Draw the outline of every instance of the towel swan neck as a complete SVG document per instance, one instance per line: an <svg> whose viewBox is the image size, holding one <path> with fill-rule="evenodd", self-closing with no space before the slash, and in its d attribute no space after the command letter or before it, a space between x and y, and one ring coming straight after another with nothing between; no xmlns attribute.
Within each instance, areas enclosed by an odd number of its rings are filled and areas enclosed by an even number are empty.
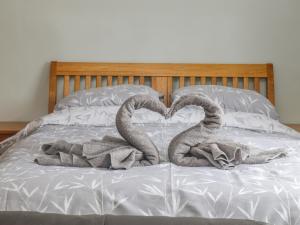
<svg viewBox="0 0 300 225"><path fill-rule="evenodd" d="M173 116L176 112L185 107L189 105L201 106L204 109L205 115L204 119L196 126L202 125L207 128L209 129L214 128L220 128L222 123L221 119L222 109L208 97L205 95L185 95L181 97L178 100L173 103L166 117L169 118Z"/></svg>
<svg viewBox="0 0 300 225"><path fill-rule="evenodd" d="M174 137L171 141L168 148L169 157L171 162L178 165L186 166L190 166L209 165L209 162L207 160L198 158L190 154L191 146L195 146L200 142L206 140L213 131L221 127L222 123L221 119L222 109L208 97L204 95L187 95L180 97L177 101L173 103L167 115L167 118L171 117L178 111L186 106L191 105L201 106L204 109L205 115L204 119L194 126L182 132Z"/></svg>
<svg viewBox="0 0 300 225"><path fill-rule="evenodd" d="M147 134L136 127L131 123L131 119L135 111L142 108L145 108L158 113L165 117L167 110L164 104L157 99L147 95L136 95L131 97L125 101L118 111L116 117L116 126L119 133L128 143L143 153L145 159L138 161L136 166L145 166L157 164L159 163L159 156L158 149L150 138Z"/></svg>

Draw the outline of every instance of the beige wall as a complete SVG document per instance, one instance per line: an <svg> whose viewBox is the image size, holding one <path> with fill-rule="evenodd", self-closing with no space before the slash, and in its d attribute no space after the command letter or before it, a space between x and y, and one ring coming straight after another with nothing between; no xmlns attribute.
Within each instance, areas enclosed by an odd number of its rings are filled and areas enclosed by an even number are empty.
<svg viewBox="0 0 300 225"><path fill-rule="evenodd" d="M274 63L276 76L276 100L277 108L284 122L300 122L300 7L299 0L0 0L0 120L30 120L46 113L47 109L49 61L56 60L138 62L179 62L202 63L262 63L269 62Z"/></svg>

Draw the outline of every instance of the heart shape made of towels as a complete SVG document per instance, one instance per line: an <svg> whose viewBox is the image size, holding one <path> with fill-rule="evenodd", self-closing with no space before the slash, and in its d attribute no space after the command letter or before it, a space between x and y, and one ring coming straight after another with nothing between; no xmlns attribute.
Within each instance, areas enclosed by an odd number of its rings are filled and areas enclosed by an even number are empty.
<svg viewBox="0 0 300 225"><path fill-rule="evenodd" d="M171 117L179 110L188 105L195 105L203 107L205 114L205 118L195 127L202 127L202 128L210 131L219 128L221 125L221 108L208 97L204 95L191 95L183 96L175 102L174 102L169 111L168 111L166 107L162 102L147 95L136 95L126 100L122 105L119 110L116 117L116 127L121 136L131 145L143 153L145 160L140 160L140 165L144 166L149 165L153 165L159 163L159 154L156 146L147 134L132 125L131 120L135 110L145 108L158 113L165 117L167 119ZM182 139L178 140L178 135L171 142L171 146L179 144L182 144ZM191 150L186 148L182 154L186 154ZM170 149L174 149L177 153L178 146ZM178 162L171 157L171 162ZM186 132L189 134L190 127Z"/></svg>
<svg viewBox="0 0 300 225"><path fill-rule="evenodd" d="M35 161L39 164L44 165L53 165L85 167L96 167L116 169L127 169L137 166L147 166L154 165L159 163L159 154L157 148L149 136L144 132L136 127L130 122L135 110L145 108L158 113L166 118L170 118L179 110L188 105L193 105L200 106L204 109L205 115L204 119L194 126L176 135L171 141L168 148L169 159L173 163L180 166L196 167L203 166L214 166L220 169L230 169L241 163L252 164L266 163L273 159L285 156L288 153L283 149L276 149L272 151L263 151L228 140L224 140L216 135L216 131L221 127L221 118L222 112L221 108L208 97L203 95L189 95L183 96L173 103L169 111L164 104L157 99L147 95L135 95L124 102L118 111L116 117L116 126L119 133L125 140L115 137L106 136L99 140L95 140L82 144L72 144L62 140L55 143L48 144L44 144L42 148L46 156L37 157Z"/></svg>
<svg viewBox="0 0 300 225"><path fill-rule="evenodd" d="M45 154L35 159L35 162L41 165L56 165L63 166L92 167L118 169L127 169L138 166L148 166L157 164L160 162L158 149L149 136L142 130L132 124L131 119L136 110L143 108L156 112L167 118L172 116L178 110L188 104L194 104L202 106L205 111L205 119L201 122L201 126L207 129L218 128L221 122L216 122L221 116L213 114L220 109L207 97L191 96L182 97L177 101L173 105L169 111L161 101L148 95L136 95L129 98L122 104L117 113L116 118L116 126L119 133L125 140L115 137L106 136L99 140L94 140L81 144L73 144L62 140L52 143L43 145L42 149ZM175 161L170 160L175 163Z"/></svg>

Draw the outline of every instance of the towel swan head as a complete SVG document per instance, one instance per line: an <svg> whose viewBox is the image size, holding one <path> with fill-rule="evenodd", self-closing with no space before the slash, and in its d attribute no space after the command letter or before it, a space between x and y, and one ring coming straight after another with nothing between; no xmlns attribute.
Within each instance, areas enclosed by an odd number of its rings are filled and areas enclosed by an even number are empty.
<svg viewBox="0 0 300 225"><path fill-rule="evenodd" d="M171 107L166 116L166 118L170 118L171 117L178 111L186 106L191 105L201 106L204 110L205 114L205 118L198 124L210 129L215 128L220 128L222 124L221 116L222 114L222 110L220 106L211 100L208 96L204 95L183 95L185 96L181 96L178 100L173 103Z"/></svg>

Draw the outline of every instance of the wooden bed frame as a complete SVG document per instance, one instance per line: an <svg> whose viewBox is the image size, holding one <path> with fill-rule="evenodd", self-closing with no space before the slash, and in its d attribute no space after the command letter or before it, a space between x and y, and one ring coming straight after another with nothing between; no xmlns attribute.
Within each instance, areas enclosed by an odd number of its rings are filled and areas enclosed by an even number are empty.
<svg viewBox="0 0 300 225"><path fill-rule="evenodd" d="M257 92L261 92L261 81L265 79L266 89L265 95L273 104L275 103L274 92L274 85L273 64L173 64L151 63L98 63L76 62L62 62L52 61L51 65L49 89L49 101L48 110L50 114L53 110L57 100L58 94L59 81L63 82L63 96L67 96L73 91L77 91L81 89L89 89L93 87L110 86L117 84L144 84L148 83L154 89L164 94L164 103L169 106L171 103L171 97L172 91L176 88L174 84L178 83L177 87L182 87L197 84L215 84L256 90ZM250 84L253 84L251 89Z"/></svg>

